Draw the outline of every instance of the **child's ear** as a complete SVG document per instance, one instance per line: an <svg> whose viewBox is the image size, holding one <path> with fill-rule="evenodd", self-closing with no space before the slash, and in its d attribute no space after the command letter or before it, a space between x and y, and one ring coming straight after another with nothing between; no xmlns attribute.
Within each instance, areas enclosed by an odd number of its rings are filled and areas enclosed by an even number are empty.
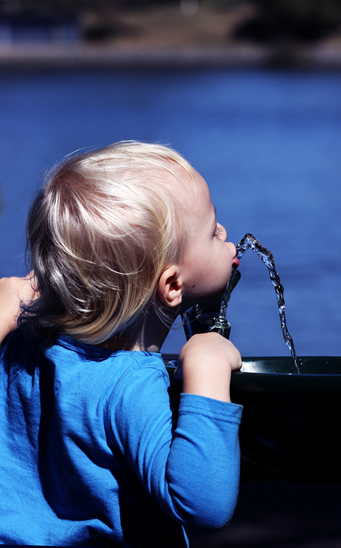
<svg viewBox="0 0 341 548"><path fill-rule="evenodd" d="M182 300L182 296L183 286L180 275L179 267L176 265L171 265L163 272L159 280L158 287L158 296L162 303L169 307L175 307L181 304Z"/></svg>

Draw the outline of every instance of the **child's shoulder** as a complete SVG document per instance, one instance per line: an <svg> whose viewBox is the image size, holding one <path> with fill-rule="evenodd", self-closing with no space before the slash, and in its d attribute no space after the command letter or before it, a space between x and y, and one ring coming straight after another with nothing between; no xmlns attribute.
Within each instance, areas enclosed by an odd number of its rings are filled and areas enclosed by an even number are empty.
<svg viewBox="0 0 341 548"><path fill-rule="evenodd" d="M112 400L113 395L119 398L131 394L133 398L144 395L144 399L148 400L155 391L167 392L170 385L169 375L160 353L140 351L128 351L122 350L112 351L99 346L90 345L65 336L59 337L52 346L47 346L45 341L27 335L24 330L20 328L12 333L2 351L2 370L9 379L16 379L16 383L22 383L26 385L35 377L40 379L39 383L40 389L47 393L52 389L64 401L77 401L80 407L97 406L99 399L104 405Z"/></svg>
<svg viewBox="0 0 341 548"><path fill-rule="evenodd" d="M66 353L70 355L74 355L74 359L84 362L107 362L125 363L135 368L148 367L156 368L162 370L165 368L161 353L157 352L121 350L112 350L99 345L95 345L84 342L65 336L60 336L50 350L53 354Z"/></svg>
<svg viewBox="0 0 341 548"><path fill-rule="evenodd" d="M168 385L169 376L160 353L142 351L112 350L99 346L77 341L69 337L61 336L46 352L46 358L54 362L58 374L62 377L79 376L85 379L89 379L92 383L115 384L122 381L125 377L136 378L146 378L148 370L151 376L163 377Z"/></svg>
<svg viewBox="0 0 341 548"><path fill-rule="evenodd" d="M77 409L85 409L88 415L93 415L109 413L111 415L117 410L129 409L137 404L137 400L141 406L149 406L151 399L162 402L160 406L169 399L168 392L170 384L170 379L161 354L141 351L109 350L101 347L85 344L66 337L60 337L54 346L47 351L46 359L54 364L54 383L58 388L58 398L64 401L77 401ZM89 408L94 411L89 413Z"/></svg>

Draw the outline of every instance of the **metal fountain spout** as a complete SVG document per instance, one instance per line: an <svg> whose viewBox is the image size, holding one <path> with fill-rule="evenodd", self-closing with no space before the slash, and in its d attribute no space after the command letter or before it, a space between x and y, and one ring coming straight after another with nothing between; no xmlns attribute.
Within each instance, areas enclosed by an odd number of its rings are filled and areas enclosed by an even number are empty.
<svg viewBox="0 0 341 548"><path fill-rule="evenodd" d="M235 267L232 271L230 279L226 290L222 298L218 316L215 320L213 326L208 330L211 331L216 332L226 338L229 338L231 328L231 324L227 321L226 316L227 309L228 303L230 299L231 293L236 286L240 279L241 275L239 271Z"/></svg>
<svg viewBox="0 0 341 548"><path fill-rule="evenodd" d="M228 339L230 334L231 324L227 321L226 316L227 306L230 299L231 293L241 278L240 272L235 268L232 272L227 288L222 297L221 296L197 305L187 310L183 315L183 320L184 328L187 340L196 333L216 332Z"/></svg>

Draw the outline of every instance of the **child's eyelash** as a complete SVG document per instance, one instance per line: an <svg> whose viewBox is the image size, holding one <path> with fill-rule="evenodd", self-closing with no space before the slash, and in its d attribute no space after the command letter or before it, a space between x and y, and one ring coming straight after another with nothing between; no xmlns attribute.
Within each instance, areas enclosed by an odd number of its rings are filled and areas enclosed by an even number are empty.
<svg viewBox="0 0 341 548"><path fill-rule="evenodd" d="M215 231L214 235L215 233L215 235L219 235L223 233L223 228L222 226L217 224Z"/></svg>

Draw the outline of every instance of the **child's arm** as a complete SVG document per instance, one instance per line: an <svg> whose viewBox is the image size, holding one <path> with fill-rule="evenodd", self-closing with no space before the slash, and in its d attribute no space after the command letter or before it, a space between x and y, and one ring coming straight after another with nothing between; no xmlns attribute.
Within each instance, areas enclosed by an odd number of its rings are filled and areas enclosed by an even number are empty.
<svg viewBox="0 0 341 548"><path fill-rule="evenodd" d="M21 309L20 309L22 301L28 303L36 297L36 291L32 288L32 283L34 279L33 273L30 273L24 278L13 277L0 279L0 345L7 335L17 327L17 322Z"/></svg>
<svg viewBox="0 0 341 548"><path fill-rule="evenodd" d="M185 345L180 353L177 366L176 377L183 379L183 392L207 397L227 402L230 402L230 388L231 372L240 368L242 364L240 353L232 343L217 333L207 333L193 336Z"/></svg>
<svg viewBox="0 0 341 548"><path fill-rule="evenodd" d="M241 361L239 353L232 344L216 333L193 336L185 346L178 361L178 378L183 372L186 393L181 393L179 406L172 416L173 400L170 407L169 387L158 367L158 358L146 355L144 364L127 372L115 386L114 396L111 401L111 425L114 437L124 453L124 457L141 480L152 497L164 511L182 523L197 527L220 528L231 519L237 501L239 482L240 456L238 434L242 411L242 406L228 402L231 370L240 367Z"/></svg>

